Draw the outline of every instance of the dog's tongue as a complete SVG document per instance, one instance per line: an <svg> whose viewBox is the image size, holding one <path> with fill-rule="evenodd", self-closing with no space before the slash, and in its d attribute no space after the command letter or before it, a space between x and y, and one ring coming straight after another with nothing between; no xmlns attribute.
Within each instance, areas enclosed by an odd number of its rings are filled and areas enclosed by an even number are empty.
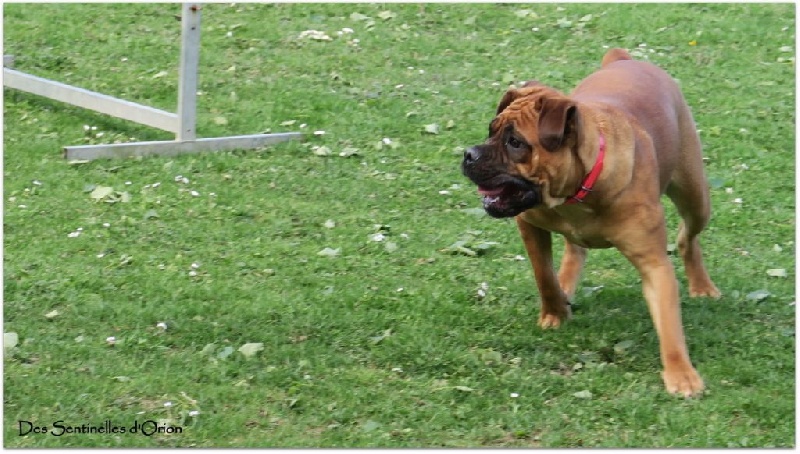
<svg viewBox="0 0 800 454"><path fill-rule="evenodd" d="M484 187L479 186L478 189L478 193L484 196L489 197L494 197L498 196L502 193L504 189L502 187L493 189L489 189Z"/></svg>

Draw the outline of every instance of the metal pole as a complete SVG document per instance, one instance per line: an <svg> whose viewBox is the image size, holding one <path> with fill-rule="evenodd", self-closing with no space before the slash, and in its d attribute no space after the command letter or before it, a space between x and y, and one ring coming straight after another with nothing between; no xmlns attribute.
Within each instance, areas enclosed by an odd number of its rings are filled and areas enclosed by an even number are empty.
<svg viewBox="0 0 800 454"><path fill-rule="evenodd" d="M179 120L179 127L176 137L176 141L191 141L196 139L196 113L198 72L199 62L200 40L201 4L184 3L182 7L182 39L179 76L179 88L177 113Z"/></svg>

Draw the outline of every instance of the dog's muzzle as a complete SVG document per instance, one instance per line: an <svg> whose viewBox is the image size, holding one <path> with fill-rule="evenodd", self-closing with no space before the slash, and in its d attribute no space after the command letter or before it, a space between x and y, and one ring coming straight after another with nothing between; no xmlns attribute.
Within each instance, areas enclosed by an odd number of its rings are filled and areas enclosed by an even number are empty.
<svg viewBox="0 0 800 454"><path fill-rule="evenodd" d="M490 161L486 147L479 145L467 149L464 153L462 164L462 173L478 186L478 193L482 196L483 206L488 214L496 218L512 217L541 203L541 193L538 186L523 178L509 174L505 166Z"/></svg>

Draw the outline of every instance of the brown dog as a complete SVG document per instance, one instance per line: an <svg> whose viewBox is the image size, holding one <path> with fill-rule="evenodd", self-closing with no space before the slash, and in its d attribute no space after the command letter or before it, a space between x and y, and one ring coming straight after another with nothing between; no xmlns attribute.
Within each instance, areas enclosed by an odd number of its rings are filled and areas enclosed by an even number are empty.
<svg viewBox="0 0 800 454"><path fill-rule="evenodd" d="M663 207L659 198L664 193L673 201L682 219L676 243L684 262L691 296L719 297L720 292L711 281L703 263L698 237L710 218L710 202L701 153L701 146L691 113L677 84L667 73L652 64L632 60L626 50L612 49L604 56L601 69L584 79L568 97L535 81L507 92L500 102L486 142L466 150L461 169L477 185L487 212L494 217L514 216L529 257L541 298L540 327L554 328L571 315L569 300L573 297L587 254L586 248L616 247L637 268L642 278L644 294L659 338L664 380L668 392L689 397L699 395L705 387L689 358L682 328L678 284L667 251L667 237ZM565 236L566 245L558 277L553 270L551 231Z"/></svg>

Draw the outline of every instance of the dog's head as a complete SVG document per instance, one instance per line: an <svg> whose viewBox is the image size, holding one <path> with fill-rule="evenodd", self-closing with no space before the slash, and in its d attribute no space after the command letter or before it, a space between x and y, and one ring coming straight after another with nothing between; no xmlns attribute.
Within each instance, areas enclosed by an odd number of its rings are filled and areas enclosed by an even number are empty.
<svg viewBox="0 0 800 454"><path fill-rule="evenodd" d="M511 217L542 204L552 207L560 204L575 191L575 181L580 181L582 169L578 157L580 118L576 103L557 91L536 82L529 82L519 89L512 89L505 93L498 106L496 116L489 126L489 136L485 143L471 147L464 153L462 172L478 186L478 191L483 197L484 208L492 217Z"/></svg>

